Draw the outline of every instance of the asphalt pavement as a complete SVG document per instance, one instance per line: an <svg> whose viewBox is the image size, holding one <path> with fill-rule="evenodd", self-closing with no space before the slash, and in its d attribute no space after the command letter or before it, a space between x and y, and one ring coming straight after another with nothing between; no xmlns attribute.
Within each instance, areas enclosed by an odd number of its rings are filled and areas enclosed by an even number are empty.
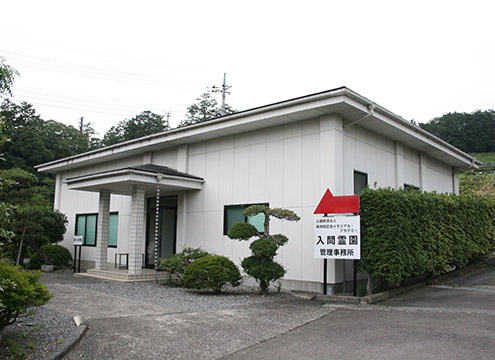
<svg viewBox="0 0 495 360"><path fill-rule="evenodd" d="M221 306L212 301L209 307L202 306L183 308L143 302L136 298L131 299L76 287L67 276L62 279L45 282L55 295L48 305L57 310L84 317L89 328L78 344L74 346L65 359L309 359L495 359L495 268L481 268L373 305L351 305L322 303L289 296L274 296L226 306L225 301L230 295L223 295ZM196 301L193 295L183 301Z"/></svg>

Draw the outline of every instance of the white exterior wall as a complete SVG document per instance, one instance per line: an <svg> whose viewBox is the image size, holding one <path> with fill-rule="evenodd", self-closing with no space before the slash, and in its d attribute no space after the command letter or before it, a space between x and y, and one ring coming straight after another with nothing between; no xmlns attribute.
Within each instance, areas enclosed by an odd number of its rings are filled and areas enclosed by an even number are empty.
<svg viewBox="0 0 495 360"><path fill-rule="evenodd" d="M293 123L163 150L63 174L61 191L57 190L60 210L68 216L69 222L63 244L73 252L72 243L76 214L98 213L98 193L69 191L63 180L67 178L147 163L167 166L206 179L202 190L179 193L177 233L177 252L186 247L198 247L228 257L237 263L250 254L249 243L231 240L223 234L224 205L267 203L272 207L290 208L302 218L298 223L285 222L275 219L270 224L270 233L283 233L289 237L289 242L280 248L277 260L288 270L285 279L292 280L290 287L319 291L322 280L322 261L313 258L313 238L314 217L313 212L328 187L336 195L353 195L353 174L355 170L367 173L369 186L390 187L402 187L404 183L420 187L425 191L452 192L454 183L451 168L418 152L357 125L342 129L342 122L338 116L329 116ZM118 248L108 248L108 262L113 263L115 252L129 252L128 243L131 196L111 195L110 210L119 212ZM342 262L329 261L329 283L342 282ZM83 260L95 260L96 248L83 246ZM352 273L350 268L347 273L349 278Z"/></svg>

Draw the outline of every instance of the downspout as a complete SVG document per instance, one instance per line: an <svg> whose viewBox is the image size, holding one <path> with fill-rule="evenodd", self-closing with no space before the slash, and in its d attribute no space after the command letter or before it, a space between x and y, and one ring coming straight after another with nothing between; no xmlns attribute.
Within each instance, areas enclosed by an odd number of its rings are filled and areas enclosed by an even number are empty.
<svg viewBox="0 0 495 360"><path fill-rule="evenodd" d="M374 111L376 107L376 105L373 101L368 107L368 114L367 114L361 118L343 126L343 128L346 128L354 125L374 115Z"/></svg>

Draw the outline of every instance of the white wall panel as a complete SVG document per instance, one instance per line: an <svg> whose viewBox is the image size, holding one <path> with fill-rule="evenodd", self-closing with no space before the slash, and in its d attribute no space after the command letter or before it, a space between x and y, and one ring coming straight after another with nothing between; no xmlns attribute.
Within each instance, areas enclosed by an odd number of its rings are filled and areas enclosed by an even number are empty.
<svg viewBox="0 0 495 360"><path fill-rule="evenodd" d="M225 205L233 204L234 200L234 153L232 148L230 149L225 149L220 151L219 156L219 172L218 185L220 190L218 198L218 203L221 207Z"/></svg>
<svg viewBox="0 0 495 360"><path fill-rule="evenodd" d="M265 142L260 144L256 144L249 147L249 160L248 164L249 170L249 181L247 190L248 190L250 202L266 202L266 146Z"/></svg>
<svg viewBox="0 0 495 360"><path fill-rule="evenodd" d="M220 171L219 173L220 165L220 153L218 150L214 152L210 152L206 153L205 158L206 163L205 166L205 172L204 179L208 179L204 182L203 188L200 192L204 193L204 210L208 212L209 211L213 211L219 209L219 193L221 190L219 186L220 180Z"/></svg>
<svg viewBox="0 0 495 360"><path fill-rule="evenodd" d="M283 207L298 207L302 202L302 141L301 137L292 137L284 140L284 202Z"/></svg>
<svg viewBox="0 0 495 360"><path fill-rule="evenodd" d="M303 206L317 206L320 196L321 198L320 189L320 171L319 167L320 163L320 151L319 153L320 146L319 142L320 138L318 133L314 133L310 135L303 136L302 141L302 166L301 170L302 178L302 201L300 204Z"/></svg>
<svg viewBox="0 0 495 360"><path fill-rule="evenodd" d="M249 187L249 153L250 151L249 146L242 146L234 149L234 171L233 178L234 182L233 189L233 199L236 204L248 203L249 201L248 191Z"/></svg>
<svg viewBox="0 0 495 360"><path fill-rule="evenodd" d="M168 149L154 152L152 156L152 163L155 164L169 167L173 169L177 169L178 165L177 163L178 157L178 152L177 148L171 148L173 149Z"/></svg>
<svg viewBox="0 0 495 360"><path fill-rule="evenodd" d="M283 140L267 142L266 147L266 196L271 206L282 207L284 200L284 151Z"/></svg>

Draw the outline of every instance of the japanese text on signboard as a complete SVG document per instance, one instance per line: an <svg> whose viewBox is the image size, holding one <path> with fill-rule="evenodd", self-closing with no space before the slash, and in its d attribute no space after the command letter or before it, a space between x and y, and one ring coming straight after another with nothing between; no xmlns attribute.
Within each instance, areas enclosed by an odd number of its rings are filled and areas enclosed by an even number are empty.
<svg viewBox="0 0 495 360"><path fill-rule="evenodd" d="M319 217L315 219L315 235L314 239L315 249L314 258L341 259L360 259L360 218L358 214L351 216L341 216Z"/></svg>

